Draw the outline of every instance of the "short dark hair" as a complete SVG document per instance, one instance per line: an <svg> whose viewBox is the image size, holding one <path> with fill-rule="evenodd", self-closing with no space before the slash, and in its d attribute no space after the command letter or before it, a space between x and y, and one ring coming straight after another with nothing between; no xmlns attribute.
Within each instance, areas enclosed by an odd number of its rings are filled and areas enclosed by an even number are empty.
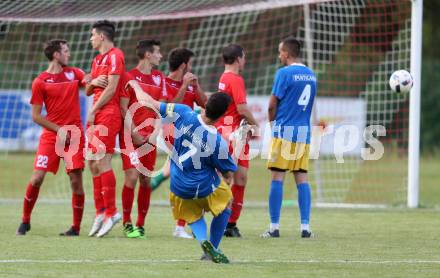
<svg viewBox="0 0 440 278"><path fill-rule="evenodd" d="M173 48L175 49L171 50L168 57L169 69L171 72L175 71L184 63L188 63L191 58L195 55L192 51L186 48Z"/></svg>
<svg viewBox="0 0 440 278"><path fill-rule="evenodd" d="M136 46L136 53L139 59L143 59L147 51L151 53L155 52L154 51L154 46L160 46L161 44L162 43L158 40L152 39L148 39L144 40L139 40Z"/></svg>
<svg viewBox="0 0 440 278"><path fill-rule="evenodd" d="M240 58L243 57L244 53L244 50L240 45L236 44L230 44L225 47L224 47L222 52L223 60L225 64L233 64L240 56Z"/></svg>
<svg viewBox="0 0 440 278"><path fill-rule="evenodd" d="M55 52L57 52L61 53L62 46L63 44L67 44L67 41L62 39L54 39L47 41L44 45L44 53L50 62L51 61L53 60L53 56Z"/></svg>
<svg viewBox="0 0 440 278"><path fill-rule="evenodd" d="M112 42L114 41L115 33L115 24L107 20L101 20L103 21L98 21L93 24L92 28L96 29L97 32L102 33L107 37L107 39L111 41Z"/></svg>
<svg viewBox="0 0 440 278"><path fill-rule="evenodd" d="M230 96L226 94L221 92L217 92L217 93L212 94L209 98L206 104L205 111L205 115L212 120L215 121L221 117L226 111L228 107L232 100Z"/></svg>
<svg viewBox="0 0 440 278"><path fill-rule="evenodd" d="M301 48L301 44L296 38L292 36L289 36L282 40L282 46L283 50L287 51L290 56L294 58L299 57L300 55Z"/></svg>

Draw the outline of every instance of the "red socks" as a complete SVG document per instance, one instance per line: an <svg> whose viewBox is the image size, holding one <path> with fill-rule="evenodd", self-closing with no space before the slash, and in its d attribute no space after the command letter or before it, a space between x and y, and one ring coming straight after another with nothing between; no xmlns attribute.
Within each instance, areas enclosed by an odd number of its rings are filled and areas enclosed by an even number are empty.
<svg viewBox="0 0 440 278"><path fill-rule="evenodd" d="M96 216L97 215L103 212L105 208L104 205L104 200L103 198L102 191L101 176L97 176L93 177L93 186L94 200L96 212Z"/></svg>
<svg viewBox="0 0 440 278"><path fill-rule="evenodd" d="M73 228L78 232L80 231L80 227L83 215L84 205L84 201L85 197L84 194L78 195L80 194L72 194L72 199L73 219Z"/></svg>
<svg viewBox="0 0 440 278"><path fill-rule="evenodd" d="M122 193L122 198L123 218L123 224L130 222L131 224L131 213L133 204L134 196L134 188L129 187L125 185L124 185Z"/></svg>
<svg viewBox="0 0 440 278"><path fill-rule="evenodd" d="M30 184L29 182L24 198L23 209L22 222L25 223L30 223L31 213L39 194L40 187L32 186L31 182Z"/></svg>
<svg viewBox="0 0 440 278"><path fill-rule="evenodd" d="M114 215L117 211L116 206L116 179L113 170L110 170L106 172L101 174L100 179L101 177L101 183L102 187L105 212L106 217L110 217Z"/></svg>
<svg viewBox="0 0 440 278"><path fill-rule="evenodd" d="M147 186L139 186L138 199L137 198L138 206L138 216L136 226L140 227L144 227L145 218L148 212L150 203L150 199L152 190L150 186L146 185Z"/></svg>
<svg viewBox="0 0 440 278"><path fill-rule="evenodd" d="M245 186L238 185L234 184L231 188L232 194L233 194L232 211L231 215L229 219L229 223L236 223L240 215L242 209L244 196Z"/></svg>

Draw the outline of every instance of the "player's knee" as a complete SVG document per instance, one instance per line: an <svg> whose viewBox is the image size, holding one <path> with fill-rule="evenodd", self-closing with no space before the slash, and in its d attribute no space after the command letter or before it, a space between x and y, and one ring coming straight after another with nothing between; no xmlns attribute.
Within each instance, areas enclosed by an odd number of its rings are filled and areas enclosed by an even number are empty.
<svg viewBox="0 0 440 278"><path fill-rule="evenodd" d="M150 179L151 178L147 177L141 175L139 179L140 181L140 186L145 187L150 186Z"/></svg>
<svg viewBox="0 0 440 278"><path fill-rule="evenodd" d="M31 186L39 187L41 186L44 180L45 174L44 172L34 172L30 180L30 183L33 185Z"/></svg>
<svg viewBox="0 0 440 278"><path fill-rule="evenodd" d="M96 161L96 165L99 172L100 173L104 173L112 169L111 164L111 160L106 157L98 161Z"/></svg>
<svg viewBox="0 0 440 278"><path fill-rule="evenodd" d="M299 171L295 171L294 174L294 176L296 184L298 184L307 183L308 181L308 177L306 172Z"/></svg>
<svg viewBox="0 0 440 278"><path fill-rule="evenodd" d="M91 172L93 176L98 176L100 174L99 169L97 165L97 162L92 160L90 161L89 162L89 167Z"/></svg>
<svg viewBox="0 0 440 278"><path fill-rule="evenodd" d="M125 174L124 178L124 182L125 186L129 187L130 188L134 188L136 186L137 178L138 180L138 175L135 173L128 171L126 171Z"/></svg>
<svg viewBox="0 0 440 278"><path fill-rule="evenodd" d="M75 194L84 194L82 179L82 173L79 171L74 171L69 174L72 191Z"/></svg>
<svg viewBox="0 0 440 278"><path fill-rule="evenodd" d="M234 184L241 185L241 186L245 186L247 182L247 174L241 173L237 173L237 175L235 175L234 180Z"/></svg>

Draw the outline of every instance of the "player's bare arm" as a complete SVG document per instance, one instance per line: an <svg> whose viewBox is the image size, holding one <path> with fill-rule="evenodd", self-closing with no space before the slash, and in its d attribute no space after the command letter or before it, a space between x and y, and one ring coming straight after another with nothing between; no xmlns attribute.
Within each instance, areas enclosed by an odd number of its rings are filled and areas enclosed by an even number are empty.
<svg viewBox="0 0 440 278"><path fill-rule="evenodd" d="M132 87L135 92L137 98L139 103L153 109L158 110L160 109L160 102L154 99L147 93L145 93L138 83L138 82L134 80L130 80L126 85Z"/></svg>
<svg viewBox="0 0 440 278"><path fill-rule="evenodd" d="M70 133L65 132L64 130L60 129L61 127L54 123L48 120L41 114L42 110L42 105L36 105L32 104L31 107L32 115L32 119L34 122L42 127L55 132L59 135L66 138L66 144L70 144Z"/></svg>
<svg viewBox="0 0 440 278"><path fill-rule="evenodd" d="M237 106L237 110L240 115L247 120L249 124L253 125L258 127L258 123L253 116L248 107L247 104L243 103L245 104L238 104Z"/></svg>
<svg viewBox="0 0 440 278"><path fill-rule="evenodd" d="M111 100L117 88L120 77L119 75L109 75L108 78L108 83L104 90L102 94L89 113L88 122L93 125L96 112L100 109Z"/></svg>
<svg viewBox="0 0 440 278"><path fill-rule="evenodd" d="M89 79L85 79L87 83L86 88L86 95L89 96L93 94L93 89L96 87L106 88L108 84L108 79L106 75L101 75L94 79L90 79L92 78L90 76Z"/></svg>
<svg viewBox="0 0 440 278"><path fill-rule="evenodd" d="M136 131L137 126L134 123L134 121L132 121L131 128L130 126L132 139L134 144L137 146L144 144L147 141L148 137L143 136ZM120 109L122 117L125 125L125 118L128 110L129 102L129 98L125 97L121 97L120 100Z"/></svg>
<svg viewBox="0 0 440 278"><path fill-rule="evenodd" d="M268 111L268 119L271 124L275 119L278 105L278 99L276 96L272 95L270 97Z"/></svg>
<svg viewBox="0 0 440 278"><path fill-rule="evenodd" d="M197 76L195 82L197 89L198 98L200 102L201 103L196 103L203 108L205 108L206 104L206 103L208 99L206 95L202 89L200 85Z"/></svg>
<svg viewBox="0 0 440 278"><path fill-rule="evenodd" d="M32 120L37 124L49 130L56 132L60 129L60 126L46 119L41 113L42 109L42 105L37 105L33 104L32 106L31 104L32 116Z"/></svg>

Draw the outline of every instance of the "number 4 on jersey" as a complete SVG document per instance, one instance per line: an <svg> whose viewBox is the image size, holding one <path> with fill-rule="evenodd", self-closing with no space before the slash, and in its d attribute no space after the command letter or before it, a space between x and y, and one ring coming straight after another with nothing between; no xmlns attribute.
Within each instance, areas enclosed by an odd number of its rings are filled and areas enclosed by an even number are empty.
<svg viewBox="0 0 440 278"><path fill-rule="evenodd" d="M304 89L301 94L301 95L298 100L298 105L303 106L303 111L305 111L310 100L311 90L311 86L312 85L308 84L304 87Z"/></svg>

